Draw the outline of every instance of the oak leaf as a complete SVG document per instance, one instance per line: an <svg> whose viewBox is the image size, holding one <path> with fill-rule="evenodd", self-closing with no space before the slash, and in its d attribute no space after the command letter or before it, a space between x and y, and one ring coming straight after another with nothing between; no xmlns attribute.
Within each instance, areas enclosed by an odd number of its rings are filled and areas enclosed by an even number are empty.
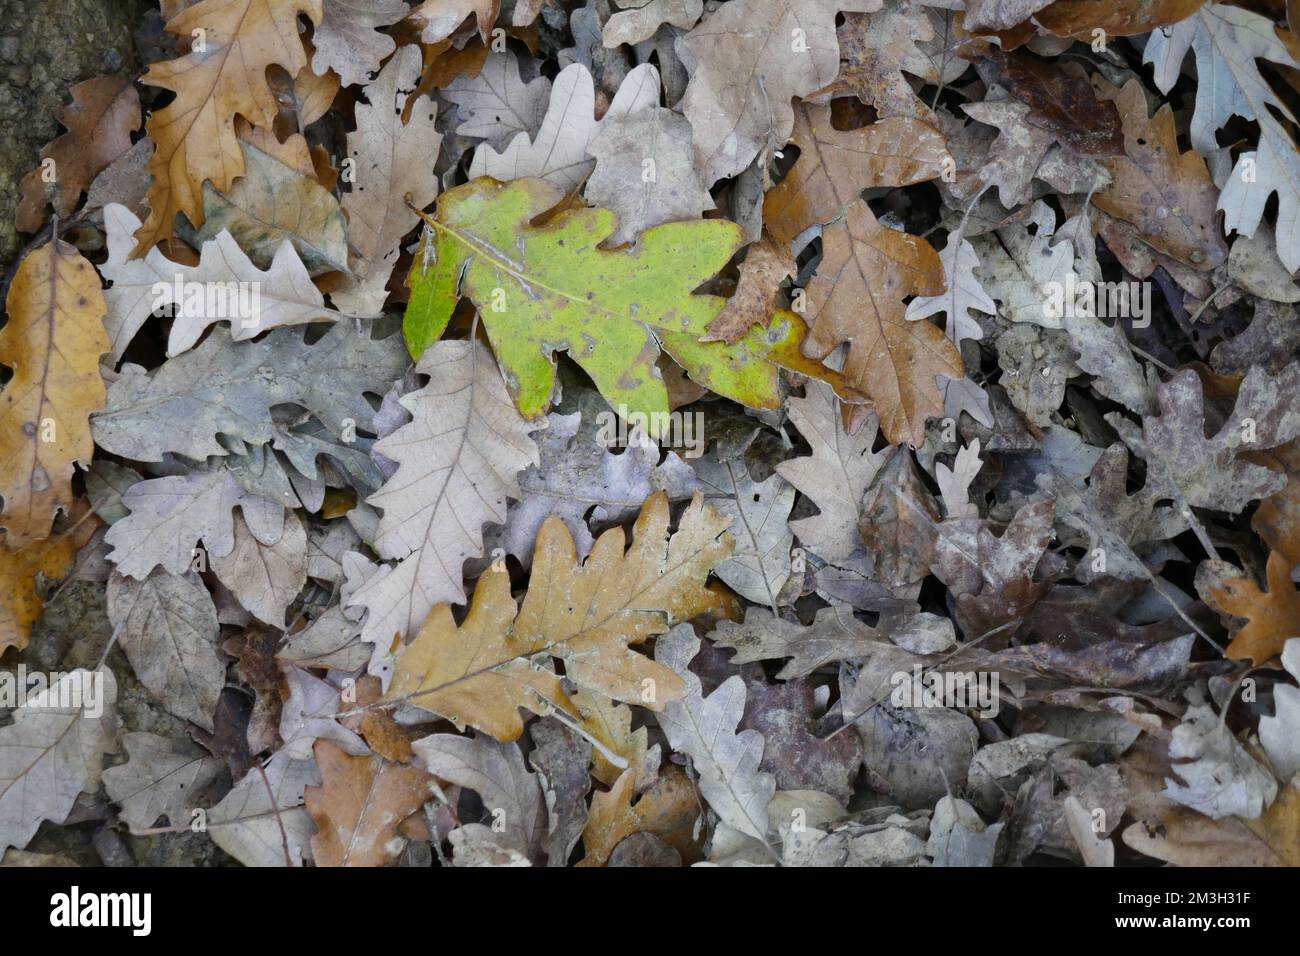
<svg viewBox="0 0 1300 956"><path fill-rule="evenodd" d="M437 196L438 184L433 168L443 139L435 127L436 110L427 100L417 99L412 91L419 80L421 59L417 46L408 45L399 50L365 91L368 103L355 106L357 129L348 135L348 155L355 167L351 191L343 196L342 207L348 218L348 242L355 252L350 262L353 274L331 291L332 302L344 309L361 314L377 314L382 310L387 294L387 285L399 254L401 239L419 223L419 217L410 207L424 208ZM403 121L403 105L415 101L409 117Z"/></svg>
<svg viewBox="0 0 1300 956"><path fill-rule="evenodd" d="M591 171L594 162L588 154L589 147L607 121L658 105L659 75L652 65L642 64L627 75L602 119L595 119L595 89L591 75L585 66L575 63L565 68L555 80L550 93L550 104L535 137L521 131L499 152L489 144L481 145L475 152L468 171L471 177L489 176L505 181L528 177L542 178L566 191L576 189Z"/></svg>
<svg viewBox="0 0 1300 956"><path fill-rule="evenodd" d="M312 856L318 867L368 867L388 865L396 861L406 843L397 834L402 820L419 810L431 793L429 773L421 769L390 764L378 755L352 756L330 741L322 740L315 744L315 758L323 783L304 789L304 802L318 833L311 839Z"/></svg>
<svg viewBox="0 0 1300 956"><path fill-rule="evenodd" d="M66 217L72 214L82 193L88 189L97 175L131 148L130 133L139 128L141 120L139 96L132 82L126 77L107 75L93 78L77 84L70 90L72 102L55 115L68 131L41 149L42 166L25 175L20 185L21 197L14 221L20 232L37 232L44 220L47 197L43 177L46 161L51 163L55 178L50 200L57 215Z"/></svg>
<svg viewBox="0 0 1300 956"><path fill-rule="evenodd" d="M311 60L311 71L323 77L329 70L337 73L344 87L363 84L396 47L395 40L377 29L391 25L404 18L410 10L405 0L322 0L323 15L311 38L315 51Z"/></svg>
<svg viewBox="0 0 1300 956"><path fill-rule="evenodd" d="M449 37L472 15L475 20L480 39L486 44L500 10L501 0L426 0L410 12L410 19L422 28L421 42L425 44L435 44Z"/></svg>
<svg viewBox="0 0 1300 956"><path fill-rule="evenodd" d="M1219 148L1216 132L1235 115L1258 122L1260 133L1257 150L1242 151L1224 184L1217 207L1225 212L1224 229L1253 236L1273 192L1277 194L1276 248L1280 259L1290 273L1300 269L1300 154L1294 138L1277 115L1295 125L1297 117L1263 77L1256 61L1262 59L1296 69L1300 63L1280 40L1270 19L1240 7L1214 3L1203 7L1187 19L1152 33L1144 50L1143 62L1154 64L1156 86L1166 94L1177 80L1188 49L1194 50L1199 78L1190 130L1191 146L1204 155L1214 155Z"/></svg>
<svg viewBox="0 0 1300 956"><path fill-rule="evenodd" d="M338 200L311 175L290 166L247 141L240 140L245 173L226 191L204 184L204 221L191 244L198 245L227 230L254 263L267 267L286 239L291 243L311 275L347 269L347 224Z"/></svg>
<svg viewBox="0 0 1300 956"><path fill-rule="evenodd" d="M943 398L935 379L942 374L953 380L965 376L960 354L940 329L928 322L907 322L903 299L908 295L937 295L944 290L943 267L936 252L924 239L881 226L863 201L851 204L844 219L823 230L823 258L807 288L812 329L804 346L805 354L821 359L845 342L850 343L843 370L847 382L872 398L886 438L892 443L923 443L927 419L943 415Z"/></svg>
<svg viewBox="0 0 1300 956"><path fill-rule="evenodd" d="M14 710L11 724L0 729L0 853L11 847L25 848L45 819L61 823L71 811L79 793L98 789L104 753L114 750L113 729L116 682L110 670L75 670L62 675L54 684L29 697L25 705Z"/></svg>
<svg viewBox="0 0 1300 956"><path fill-rule="evenodd" d="M759 770L764 750L764 736L756 730L736 731L746 707L745 680L734 673L706 698L699 678L688 667L701 645L690 624L681 624L656 642L656 660L680 675L684 692L679 700L670 700L658 720L674 750L689 755L699 776L699 792L724 824L763 842L768 832L768 807L777 787L773 775Z"/></svg>
<svg viewBox="0 0 1300 956"><path fill-rule="evenodd" d="M216 607L197 575L179 575L156 571L143 580L135 580L116 574L110 579L107 591L108 616L115 628L115 634L142 685L169 711L211 732L218 698L225 683L226 663L215 647L219 632Z"/></svg>
<svg viewBox="0 0 1300 956"><path fill-rule="evenodd" d="M549 518L539 534L533 562L533 585L518 608L510 594L507 572L491 569L480 578L468 616L458 629L447 605L437 607L411 643L400 652L386 700L408 702L439 714L462 726L469 724L502 740L515 740L524 728L517 710L559 706L576 714L555 673L530 661L541 654L563 661L568 680L617 700L639 703L657 711L682 691L681 681L669 670L627 648L665 630L669 624L712 609L718 599L703 584L708 572L730 552L733 542L723 533L726 523L697 496L684 513L676 533L669 536L667 497L659 492L648 499L635 525L633 545L625 554L622 528L610 529L597 540L587 561L578 563L572 538L558 517Z"/></svg>
<svg viewBox="0 0 1300 956"><path fill-rule="evenodd" d="M760 0L736 0L720 7L679 41L698 65L691 77L681 106L693 129L695 149L705 187L741 172L763 151L773 152L787 141L794 123L791 98L809 95L834 79L839 68L839 48L834 27L838 12L869 12L881 9L881 0L790 0L781 4Z"/></svg>
<svg viewBox="0 0 1300 956"><path fill-rule="evenodd" d="M187 56L152 64L141 82L175 92L175 100L151 116L146 127L157 148L149 166L154 180L148 196L150 216L137 233L136 256L173 234L175 214L183 212L196 227L204 222L203 193L205 180L225 192L244 171L244 159L234 126L237 114L259 127L270 128L280 106L266 79L267 69L276 64L293 77L307 65L307 55L298 29L297 16L305 13L315 25L322 20L321 0L205 0L180 12L165 25L168 32L178 37L201 37Z"/></svg>
<svg viewBox="0 0 1300 956"><path fill-rule="evenodd" d="M188 351L214 322L229 321L231 339L239 341L255 337L268 329L339 317L337 313L325 306L323 297L291 245L281 244L267 270L258 269L228 232L224 231L202 246L197 266L168 259L159 249L152 249L141 258L131 259L133 236L141 221L123 205L111 202L103 211L109 258L99 269L113 286L104 292L108 310L105 322L110 337L112 362L116 364L150 316L159 309L169 309L175 314L167 342L168 357ZM230 297L224 294L209 301L208 290L227 290L231 282L257 289L257 314L235 317L230 308Z"/></svg>
<svg viewBox="0 0 1300 956"><path fill-rule="evenodd" d="M828 223L840 216L866 188L887 186L898 187L940 177L947 153L944 137L933 127L915 119L892 116L858 129L842 131L833 128L830 106L802 105L795 110L793 131L788 139L801 150L798 160L783 180L766 193L763 204L766 226L777 240L791 241L811 225Z"/></svg>
<svg viewBox="0 0 1300 956"><path fill-rule="evenodd" d="M784 311L733 345L698 340L725 303L719 297L691 293L720 269L742 245L741 228L721 220L668 223L646 231L632 250L598 248L616 230L615 216L605 209L571 209L539 225L533 221L562 201L561 189L537 178L503 184L482 178L443 194L408 279L413 291L404 322L408 347L417 356L444 332L460 295L474 301L521 414L532 420L545 410L555 386L554 350L567 350L622 416L644 415L653 438L666 426L668 394L656 362L662 348L699 383L750 406L773 408L779 406L778 368L785 367L822 378L836 377L799 353L805 331L799 317Z"/></svg>
<svg viewBox="0 0 1300 956"><path fill-rule="evenodd" d="M1227 649L1227 657L1237 660L1248 659L1261 665L1282 653L1289 639L1300 633L1300 596L1291 579L1291 562L1279 552L1271 552L1267 564L1267 591L1261 590L1251 578L1245 576L1223 580L1220 586L1210 588L1210 593L1222 610L1246 622L1235 635Z"/></svg>
<svg viewBox="0 0 1300 956"><path fill-rule="evenodd" d="M14 369L0 396L0 530L5 532L4 545L13 551L50 535L55 516L73 504L71 481L76 462L89 463L93 447L87 418L104 404L105 391L98 360L110 348L102 320L107 308L94 267L72 246L57 239L32 251L19 265L5 301L9 319L0 333L0 362Z"/></svg>
<svg viewBox="0 0 1300 956"><path fill-rule="evenodd" d="M1227 247L1217 229L1214 185L1203 160L1195 151L1179 152L1172 108L1165 104L1149 119L1141 82L1134 78L1121 89L1111 86L1099 77L1093 80L1103 99L1117 103L1123 125L1126 157L1119 158L1103 157L1100 161L1111 174L1110 185L1092 195L1092 202L1102 210L1137 227L1143 242L1200 270L1210 270L1222 265L1227 256Z"/></svg>
<svg viewBox="0 0 1300 956"><path fill-rule="evenodd" d="M371 662L371 673L386 674L385 653L397 634L413 635L437 604L465 602L461 569L466 559L482 555L482 524L506 520L506 498L520 498L516 475L528 465L538 463L538 450L529 433L533 428L518 415L487 349L475 342L447 341L435 344L421 358L415 369L431 379L425 387L400 398L413 419L376 443L374 450L397 464L397 470L367 502L383 510L372 543L380 558L399 562L373 572L345 597L344 606L368 609L362 639L377 644L381 654Z"/></svg>
<svg viewBox="0 0 1300 956"><path fill-rule="evenodd" d="M148 732L131 732L123 735L121 741L128 757L127 761L104 770L103 781L109 797L121 806L120 815L134 830L152 827L160 816L165 816L174 827L189 824L195 798L216 782L220 775L220 762L185 738L170 739Z"/></svg>
<svg viewBox="0 0 1300 956"><path fill-rule="evenodd" d="M585 867L605 865L620 843L636 833L650 833L664 840L686 859L699 852L693 832L700 810L694 790L684 771L674 765L663 771L656 782L634 803L636 772L628 769L614 781L609 791L593 795L589 820L583 832L584 858L577 865Z"/></svg>

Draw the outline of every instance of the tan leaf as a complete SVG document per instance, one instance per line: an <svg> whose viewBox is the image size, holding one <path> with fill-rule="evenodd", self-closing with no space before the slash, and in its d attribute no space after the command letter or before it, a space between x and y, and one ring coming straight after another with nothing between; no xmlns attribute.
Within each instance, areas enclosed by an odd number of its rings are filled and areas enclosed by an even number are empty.
<svg viewBox="0 0 1300 956"><path fill-rule="evenodd" d="M314 175L288 166L250 143L240 141L246 173L228 190L220 190L211 185L204 185L204 224L196 235L200 243L215 239L225 229L254 262L264 268L269 266L285 239L290 241L311 274L347 269L347 225L338 200L315 180Z"/></svg>
<svg viewBox="0 0 1300 956"><path fill-rule="evenodd" d="M724 521L696 495L670 537L668 497L660 491L647 500L636 523L631 547L625 553L623 529L614 527L598 538L587 560L579 565L573 538L558 517L548 518L539 533L532 566L532 585L517 611L505 569L490 569L479 580L469 614L458 629L447 604L437 606L413 642L399 654L387 701L405 701L440 714L460 726L472 725L506 742L522 734L520 706L540 712L547 702L577 713L561 689L559 676L529 659L545 654L564 662L567 679L617 700L639 703L657 711L684 692L684 682L669 669L628 648L666 630L670 624L706 612L717 600L704 585L708 572L729 554L733 545Z"/></svg>
<svg viewBox="0 0 1300 956"><path fill-rule="evenodd" d="M392 765L379 756L352 756L330 741L320 739L315 746L315 759L321 775L322 785L305 788L304 795L306 807L318 831L311 841L312 854L316 864L323 867L373 867L393 864L406 844L398 835L398 827L402 820L419 809L430 795L431 775L422 769Z"/></svg>
<svg viewBox="0 0 1300 956"><path fill-rule="evenodd" d="M357 129L348 135L348 155L354 165L354 179L341 204L348 217L348 240L356 253L351 265L356 278L349 277L330 294L337 306L357 314L380 313L387 295L386 287L399 253L399 241L420 222L408 202L420 209L433 201L439 189L434 169L442 138L434 126L436 111L431 101L421 98L404 124L401 113L419 79L421 62L419 48L410 44L399 50L365 91L368 102L355 105Z"/></svg>
<svg viewBox="0 0 1300 956"><path fill-rule="evenodd" d="M326 0L323 4L323 18L314 32L312 39L315 50L311 60L312 72L321 76L331 70L338 74L343 84L348 86L365 84L370 74L379 70L381 62L392 53L396 45L394 39L376 29L398 22L408 14L409 8L403 0Z"/></svg>
<svg viewBox="0 0 1300 956"><path fill-rule="evenodd" d="M292 512L285 516L284 532L274 544L264 545L253 536L242 516L235 519L234 547L226 556L211 556L212 570L246 610L259 619L277 628L283 628L286 609L306 583L307 536L302 521Z"/></svg>
<svg viewBox="0 0 1300 956"><path fill-rule="evenodd" d="M99 369L99 357L110 349L103 323L106 307L97 273L72 245L56 240L35 250L21 262L5 300L9 319L0 333L0 362L13 368L13 375L0 394L0 497L3 501L0 529L6 531L5 545L14 550L49 536L55 515L73 504L71 480L76 462L89 463L93 449L88 416L103 407L107 394Z"/></svg>
<svg viewBox="0 0 1300 956"><path fill-rule="evenodd" d="M1099 29L1109 36L1129 36L1149 33L1158 28L1182 21L1204 6L1207 0L1057 0L1034 14L1034 20L1047 31L1056 35L1091 42Z"/></svg>
<svg viewBox="0 0 1300 956"><path fill-rule="evenodd" d="M415 370L430 377L429 385L400 399L413 419L376 444L375 451L398 463L398 469L368 501L383 510L373 545L380 558L399 562L373 573L345 599L348 606L368 608L362 638L387 651L396 634L413 635L440 602L464 603L462 567L467 558L482 555L482 525L488 521L505 522L508 498L520 498L516 475L530 464L538 464L538 450L529 433L536 428L518 414L486 346L460 341L440 341L423 354ZM371 672L379 675L386 662L372 660Z"/></svg>
<svg viewBox="0 0 1300 956"><path fill-rule="evenodd" d="M246 168L235 129L235 115L241 115L257 126L271 127L280 106L266 79L267 68L277 64L294 77L308 62L296 19L301 12L318 25L322 19L321 0L206 0L179 13L165 28L173 35L199 41L193 31L201 31L201 48L193 44L189 55L151 65L141 82L176 92L175 100L152 115L146 127L157 148L149 167L154 179L149 195L150 216L137 234L136 255L172 235L175 216L181 211L196 227L204 222L203 185L209 179L218 191L227 191Z"/></svg>
<svg viewBox="0 0 1300 956"><path fill-rule="evenodd" d="M791 98L809 95L834 80L839 68L839 49L834 26L839 12L868 12L881 9L881 0L789 0L777 4L763 0L736 0L721 6L679 41L698 63L682 101L682 108L693 129L695 150L705 186L743 171L763 150L776 150L787 141L794 122Z"/></svg>
<svg viewBox="0 0 1300 956"><path fill-rule="evenodd" d="M941 330L928 322L907 322L903 298L908 295L939 295L945 288L943 266L936 252L924 239L883 227L863 202L850 205L844 220L828 226L823 233L823 258L807 289L812 328L804 350L811 357L823 358L844 342L850 343L843 371L847 382L872 397L885 435L891 443L923 443L927 418L943 416L944 401L936 382L937 374L958 380L965 374L960 355Z"/></svg>

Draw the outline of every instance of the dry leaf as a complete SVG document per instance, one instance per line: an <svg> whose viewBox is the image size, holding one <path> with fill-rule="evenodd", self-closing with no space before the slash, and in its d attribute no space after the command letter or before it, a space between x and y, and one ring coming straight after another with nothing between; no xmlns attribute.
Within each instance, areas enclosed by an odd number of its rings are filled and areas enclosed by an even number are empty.
<svg viewBox="0 0 1300 956"><path fill-rule="evenodd" d="M507 572L491 569L480 578L468 616L458 629L447 605L438 605L410 645L400 653L386 700L407 702L437 713L462 727L468 724L507 742L522 734L519 707L539 712L556 705L576 714L555 673L530 659L543 654L564 662L567 679L611 698L659 710L683 692L682 681L670 670L628 648L664 631L670 624L709 611L718 599L702 585L709 571L729 554L733 541L722 533L727 524L697 495L680 520L677 532L669 536L667 497L658 492L648 499L636 524L631 548L625 552L622 528L611 529L598 539L586 561L578 565L573 540L558 517L549 517L539 533L533 564L533 586L517 609L510 592Z"/></svg>
<svg viewBox="0 0 1300 956"><path fill-rule="evenodd" d="M11 367L13 374L0 393L0 529L5 532L4 546L14 550L49 536L55 515L72 507L71 480L76 462L89 463L92 451L88 416L103 406L106 392L99 371L99 358L110 349L103 322L106 308L96 271L72 246L57 239L31 252L19 265L5 301L9 320L0 332L0 362Z"/></svg>
<svg viewBox="0 0 1300 956"><path fill-rule="evenodd" d="M960 355L941 330L927 322L907 322L903 298L908 295L937 295L944 290L943 266L933 248L923 239L882 226L863 201L850 206L844 219L823 230L823 258L807 288L811 326L804 353L821 359L845 342L850 343L843 371L848 382L871 397L880 418L880 426L890 443L922 444L928 418L943 416L943 399L935 379L941 374L955 380L965 375Z"/></svg>
<svg viewBox="0 0 1300 956"><path fill-rule="evenodd" d="M174 215L183 212L196 227L204 222L203 189L207 180L219 191L227 191L244 171L244 159L235 130L236 114L261 127L271 127L280 107L267 82L266 71L271 65L281 66L291 77L307 66L307 55L299 35L297 17L301 12L317 25L322 19L321 0L205 0L180 12L166 24L168 33L189 39L198 30L197 43L185 57L152 64L141 82L175 92L176 99L150 117L146 127L157 148L149 167L154 179L148 198L150 216L137 233L136 256L173 235Z"/></svg>
<svg viewBox="0 0 1300 956"><path fill-rule="evenodd" d="M41 166L26 175L19 186L22 195L15 217L16 228L23 232L36 232L44 222L47 198L58 216L67 217L72 214L81 196L97 175L131 148L130 134L141 125L139 96L133 84L125 77L110 75L96 77L77 84L70 90L72 101L56 115L68 131L41 150ZM46 172L53 176L51 194L47 197L45 179Z"/></svg>
<svg viewBox="0 0 1300 956"><path fill-rule="evenodd" d="M322 779L321 785L306 788L304 795L306 808L318 832L311 840L312 855L317 867L370 867L387 865L396 861L406 843L398 835L398 827L403 819L419 810L431 793L429 773L413 767L394 766L379 756L351 756L329 741L319 741L315 746L315 757Z"/></svg>

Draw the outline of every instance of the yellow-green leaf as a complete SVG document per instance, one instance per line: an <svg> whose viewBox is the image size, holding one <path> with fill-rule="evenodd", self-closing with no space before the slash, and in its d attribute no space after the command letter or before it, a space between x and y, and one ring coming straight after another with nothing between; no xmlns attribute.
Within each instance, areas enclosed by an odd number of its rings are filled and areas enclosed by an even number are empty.
<svg viewBox="0 0 1300 956"><path fill-rule="evenodd" d="M561 211L542 222L533 222L564 199L562 190L538 178L503 183L484 177L442 195L407 280L412 294L405 319L406 342L415 357L441 336L461 295L475 303L520 412L530 419L544 412L550 400L555 380L554 352L565 350L590 376L604 397L624 414L667 415L668 394L656 365L661 349L678 362L694 381L752 408L779 407L778 367L831 380L850 400L857 397L836 374L801 355L806 328L799 316L782 310L734 344L699 341L727 300L693 292L719 271L744 244L740 226L721 220L668 223L643 232L634 248L600 249L617 227L616 217L609 210L580 208Z"/></svg>

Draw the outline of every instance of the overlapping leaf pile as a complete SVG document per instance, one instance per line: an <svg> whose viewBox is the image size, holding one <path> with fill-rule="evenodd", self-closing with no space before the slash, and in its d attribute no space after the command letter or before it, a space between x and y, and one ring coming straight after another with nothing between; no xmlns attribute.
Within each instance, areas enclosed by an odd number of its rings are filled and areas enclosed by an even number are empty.
<svg viewBox="0 0 1300 956"><path fill-rule="evenodd" d="M0 344L0 678L0 850L7 862L139 860L333 866L1015 865L1031 862L1300 865L1300 152L1300 44L1271 4L1162 0L652 0L161 0L166 33L141 77L89 77L69 90L61 134L24 180L16 224L32 241L10 273Z"/></svg>

